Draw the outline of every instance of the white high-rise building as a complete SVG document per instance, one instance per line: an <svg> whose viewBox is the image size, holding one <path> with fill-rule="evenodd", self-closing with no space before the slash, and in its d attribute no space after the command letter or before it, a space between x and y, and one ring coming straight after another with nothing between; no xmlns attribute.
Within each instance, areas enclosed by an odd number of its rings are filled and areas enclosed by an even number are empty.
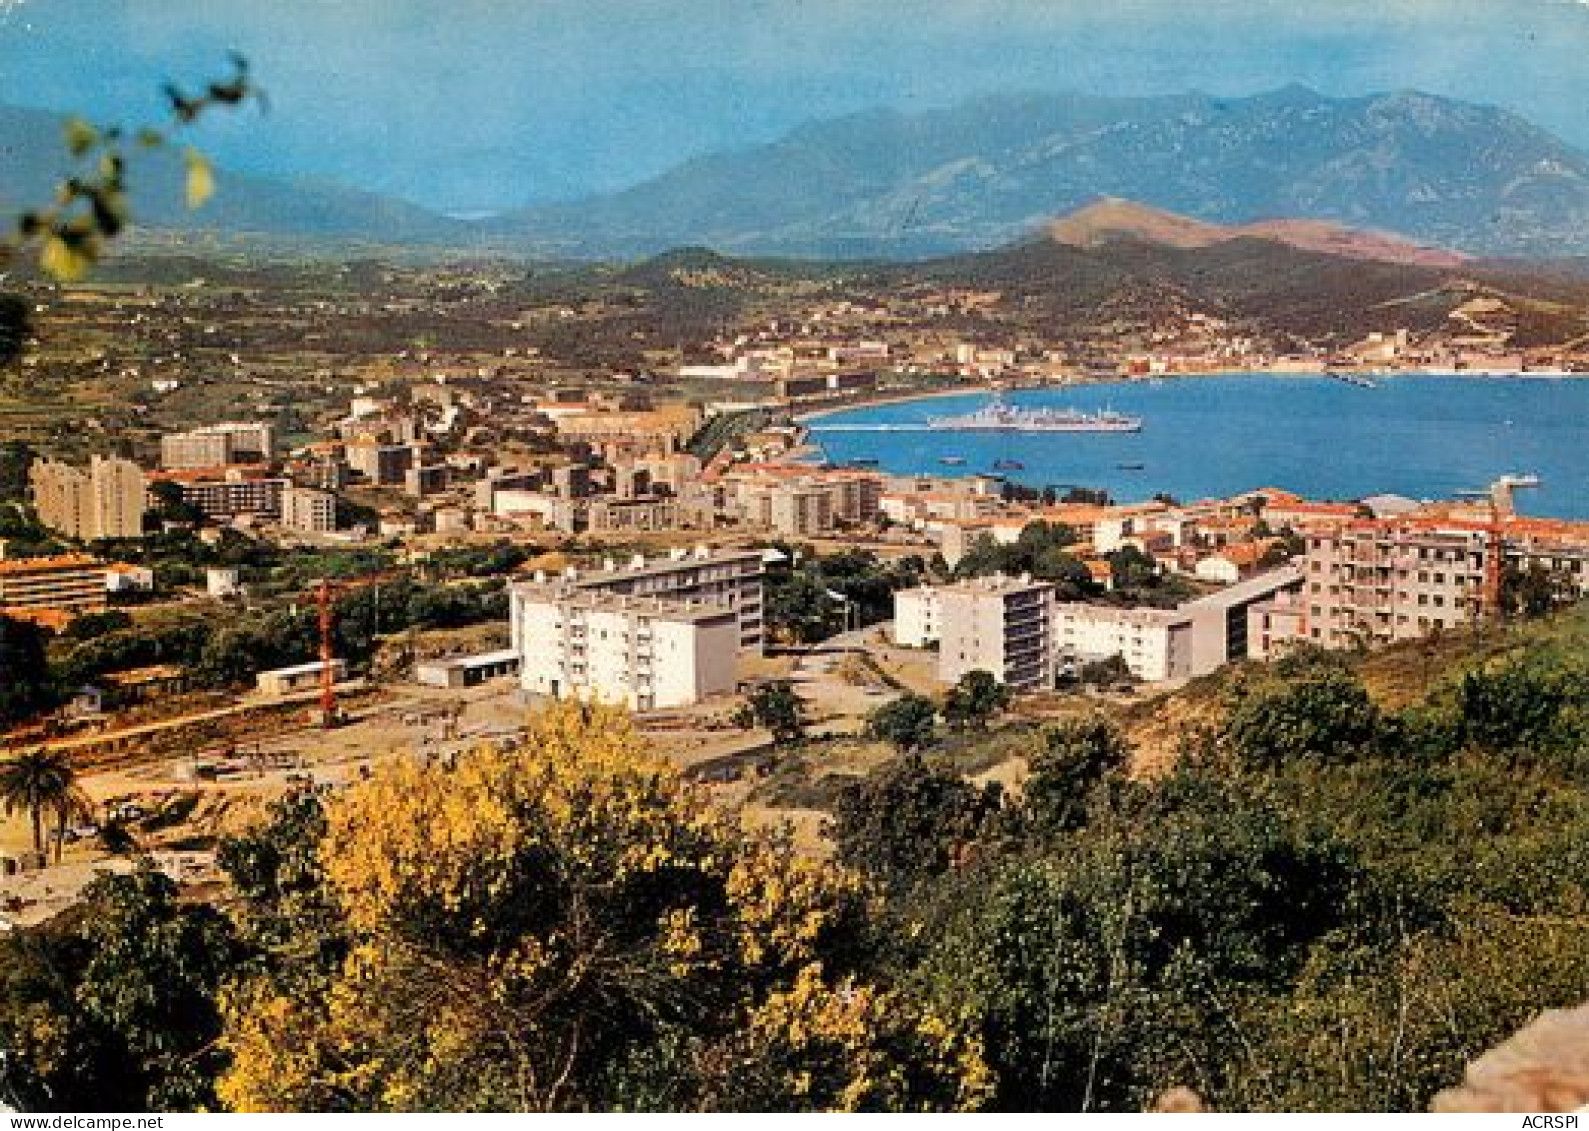
<svg viewBox="0 0 1589 1131"><path fill-rule="evenodd" d="M94 456L86 469L50 460L38 460L30 468L30 485L33 504L41 523L53 530L79 540L141 537L146 506L145 480L141 468L125 459Z"/></svg>
<svg viewBox="0 0 1589 1131"><path fill-rule="evenodd" d="M234 463L271 462L275 453L275 432L273 424L261 421L249 422L228 422L163 436L161 442L161 466L168 469L190 469L219 467Z"/></svg>
<svg viewBox="0 0 1589 1131"><path fill-rule="evenodd" d="M511 603L511 645L519 657L521 686L528 691L557 698L582 698L622 704L639 711L687 706L711 695L731 692L735 689L740 626L735 610L723 605L659 598L644 598L576 587L567 581L515 586Z"/></svg>
<svg viewBox="0 0 1589 1131"><path fill-rule="evenodd" d="M587 591L694 601L733 609L739 625L738 649L760 653L764 637L763 585L765 566L761 550L713 550L703 546L691 551L676 549L667 556L649 559L637 555L626 564L610 561L600 569L572 573L565 578L573 587Z"/></svg>
<svg viewBox="0 0 1589 1131"><path fill-rule="evenodd" d="M938 590L939 620L939 679L953 684L970 671L983 669L1011 688L1037 690L1055 686L1055 656L1053 644L1054 586L1045 582L994 575L942 587Z"/></svg>
<svg viewBox="0 0 1589 1131"><path fill-rule="evenodd" d="M289 486L281 491L281 525L283 529L301 533L326 533L336 530L338 512L337 497L334 492L313 488Z"/></svg>

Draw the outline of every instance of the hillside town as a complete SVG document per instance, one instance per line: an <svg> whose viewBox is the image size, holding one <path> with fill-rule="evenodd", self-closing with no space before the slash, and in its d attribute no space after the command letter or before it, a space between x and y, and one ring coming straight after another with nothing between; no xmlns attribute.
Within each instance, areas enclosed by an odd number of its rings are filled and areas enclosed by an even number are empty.
<svg viewBox="0 0 1589 1131"><path fill-rule="evenodd" d="M254 11L266 87L237 50L213 79L156 83L150 122L101 124L87 110L131 101L157 51L196 54L236 13L106 11L55 21L79 0L0 1L0 41L41 106L0 105L0 224L0 1119L54 1111L297 1113L1491 1111L1573 1127L1589 1088L1589 266L1589 156L1564 139L1578 103L1545 90L1533 53L1561 60L1582 12L1463 16L1550 129L1457 77L1447 13L1184 12L1159 0L1104 15L923 1L919 27L903 11L572 9ZM1122 95L1077 61L1160 84L1183 71L1230 90L1306 62L1341 90ZM46 108L59 70L104 81L80 116ZM1071 45L1037 60L1074 91L1015 90L1046 36ZM1429 62L1436 90L1349 90ZM344 84L378 57L380 95Z"/></svg>

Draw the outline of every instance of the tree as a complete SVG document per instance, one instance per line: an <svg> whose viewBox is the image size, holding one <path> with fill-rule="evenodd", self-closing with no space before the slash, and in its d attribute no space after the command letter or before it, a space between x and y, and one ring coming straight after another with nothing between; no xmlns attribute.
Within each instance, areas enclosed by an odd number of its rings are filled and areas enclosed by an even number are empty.
<svg viewBox="0 0 1589 1131"><path fill-rule="evenodd" d="M1222 737L1242 762L1255 767L1275 768L1302 758L1326 762L1351 762L1370 752L1383 733L1381 715L1360 682L1346 673L1325 670L1294 681L1239 688L1228 710Z"/></svg>
<svg viewBox="0 0 1589 1131"><path fill-rule="evenodd" d="M1469 671L1461 680L1457 696L1463 740L1490 751L1527 751L1539 755L1578 745L1562 723L1570 698L1560 674L1526 662L1514 662L1492 671Z"/></svg>
<svg viewBox="0 0 1589 1131"><path fill-rule="evenodd" d="M1123 656L1117 653L1101 659L1089 661L1083 664L1079 673L1079 678L1082 683L1100 687L1108 687L1120 684L1130 684L1136 682L1136 678Z"/></svg>
<svg viewBox="0 0 1589 1131"><path fill-rule="evenodd" d="M47 658L44 630L31 622L10 618L0 612L0 670L6 677L0 680L0 724L15 723L31 717L49 706L54 693Z"/></svg>
<svg viewBox="0 0 1589 1131"><path fill-rule="evenodd" d="M675 768L646 757L626 715L612 708L559 702L534 717L514 750L477 749L450 765L399 760L325 804L325 828L317 854L329 907L347 941L346 955L319 978L267 968L228 999L224 1044L232 1059L219 1091L238 1110L587 1109L613 1106L736 1107L757 1105L769 1094L787 1106L945 1106L978 1101L986 1070L950 1014L926 1012L871 985L863 975L862 889L844 870L799 859L784 842L748 835L684 786ZM252 850L240 854L258 911L268 914L281 870ZM852 1007L868 1019L888 1017L873 1030L843 1021Z"/></svg>
<svg viewBox="0 0 1589 1131"><path fill-rule="evenodd" d="M740 717L740 725L747 729L759 726L770 731L777 745L793 745L805 740L806 724L803 701L788 680L773 680L758 685L748 696Z"/></svg>
<svg viewBox="0 0 1589 1131"><path fill-rule="evenodd" d="M1564 570L1550 568L1538 562L1532 562L1523 570L1508 565L1503 574L1501 585L1501 609L1507 616L1536 619L1579 599L1578 587L1572 574Z"/></svg>
<svg viewBox="0 0 1589 1131"><path fill-rule="evenodd" d="M985 670L977 669L964 674L946 694L942 712L947 723L958 729L980 729L1008 705L1011 697L1010 689Z"/></svg>
<svg viewBox="0 0 1589 1131"><path fill-rule="evenodd" d="M0 1044L10 1055L0 1060L0 1085L13 1084L37 1110L202 1110L216 1106L212 1085L220 1065L214 1042L220 1031L216 1000L221 981L235 971L238 956L226 917L210 906L178 900L176 883L147 865L128 875L102 875L84 889L82 903L42 928L0 935Z"/></svg>
<svg viewBox="0 0 1589 1131"><path fill-rule="evenodd" d="M157 480L150 485L148 492L154 504L149 512L157 524L167 523L196 525L203 525L206 516L202 509L186 500L180 484L169 480Z"/></svg>
<svg viewBox="0 0 1589 1131"><path fill-rule="evenodd" d="M933 767L915 753L894 760L841 792L830 831L841 862L871 875L890 887L905 887L922 878L942 874L956 864L1002 808L1002 789L995 783L979 788L955 773Z"/></svg>
<svg viewBox="0 0 1589 1131"><path fill-rule="evenodd" d="M867 719L867 732L873 739L890 742L900 754L914 751L931 744L935 736L937 708L933 701L923 696L908 693L875 709Z"/></svg>
<svg viewBox="0 0 1589 1131"><path fill-rule="evenodd" d="M0 805L6 813L24 812L30 817L35 852L42 858L45 852L45 817L54 817L57 829L57 858L65 828L73 816L85 808L73 769L66 754L37 749L15 755L0 764Z"/></svg>
<svg viewBox="0 0 1589 1131"><path fill-rule="evenodd" d="M110 632L123 631L133 626L132 618L124 611L113 609L102 612L81 614L71 621L66 628L64 634L68 639L79 641L92 639Z"/></svg>
<svg viewBox="0 0 1589 1131"><path fill-rule="evenodd" d="M1160 581L1160 572L1157 562L1142 550L1134 545L1127 545L1107 554L1106 559L1110 567L1114 590L1133 590L1152 587Z"/></svg>
<svg viewBox="0 0 1589 1131"><path fill-rule="evenodd" d="M1124 736L1111 721L1098 716L1085 720L1068 720L1046 731L1043 747L1030 759L1030 771L1023 790L1023 812L1031 826L1048 833L1071 831L1085 823L1089 800L1097 786L1124 773L1132 754Z"/></svg>
<svg viewBox="0 0 1589 1131"><path fill-rule="evenodd" d="M918 973L930 1001L956 1001L974 1017L999 1084L993 1106L1002 1110L1139 1111L1170 1083L1206 1087L1253 1066L1239 1006L1290 984L1316 940L1326 939L1348 919L1356 867L1349 851L1331 838L1298 832L1282 812L1212 777L1177 775L1112 807L1062 852L1011 858L943 892L944 907L913 927L929 942Z"/></svg>

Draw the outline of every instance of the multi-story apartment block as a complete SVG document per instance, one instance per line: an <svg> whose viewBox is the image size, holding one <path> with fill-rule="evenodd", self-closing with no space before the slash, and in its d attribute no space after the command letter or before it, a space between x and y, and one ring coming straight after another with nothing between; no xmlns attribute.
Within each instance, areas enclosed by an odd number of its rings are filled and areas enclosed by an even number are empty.
<svg viewBox="0 0 1589 1131"><path fill-rule="evenodd" d="M1174 680L1206 674L1249 655L1250 611L1295 593L1301 586L1301 572L1293 565L1283 565L1171 609L1129 608L1081 603L1061 603L1056 608L1056 651L1061 663L1083 663L1118 655L1135 677L1148 681Z"/></svg>
<svg viewBox="0 0 1589 1131"><path fill-rule="evenodd" d="M749 467L726 476L722 486L723 508L745 522L791 536L812 536L846 525L870 522L879 515L882 492L882 478L874 473L850 470L819 471L787 465L768 464Z"/></svg>
<svg viewBox="0 0 1589 1131"><path fill-rule="evenodd" d="M176 483L181 490L183 501L196 507L210 518L229 519L246 514L272 518L280 517L283 492L289 484L288 480L240 467L229 467L224 469L196 469L154 472L150 477L151 482L167 481Z"/></svg>
<svg viewBox="0 0 1589 1131"><path fill-rule="evenodd" d="M738 649L760 653L764 638L763 584L765 569L762 551L713 550L700 546L692 552L679 549L665 557L650 559L637 555L625 567L611 561L604 569L583 573L575 570L563 577L576 590L694 602L732 609L739 625Z"/></svg>
<svg viewBox="0 0 1589 1131"><path fill-rule="evenodd" d="M236 463L270 462L275 455L275 433L273 424L265 422L228 422L164 436L161 441L161 466L168 469L210 468Z"/></svg>
<svg viewBox="0 0 1589 1131"><path fill-rule="evenodd" d="M1460 522L1363 520L1310 533L1302 563L1304 574L1300 625L1309 640L1331 648L1357 642L1384 643L1423 636L1434 629L1454 627L1494 609L1498 602L1502 551L1497 535L1478 524Z"/></svg>
<svg viewBox="0 0 1589 1131"><path fill-rule="evenodd" d="M25 616L41 613L57 613L69 616L106 609L107 604L106 565L90 555L74 554L27 558L6 558L0 542L0 612Z"/></svg>
<svg viewBox="0 0 1589 1131"><path fill-rule="evenodd" d="M894 639L899 646L922 648L939 642L941 610L938 587L923 585L915 588L896 591L894 595Z"/></svg>
<svg viewBox="0 0 1589 1131"><path fill-rule="evenodd" d="M1025 593L1042 585L1000 576L978 579L957 585L899 590L895 595L895 640L905 646L940 645L940 678L950 682L971 668L982 667L996 674L1014 658L1028 662L1034 652L1048 656L1055 674L1068 666L1119 656L1138 679L1160 681L1200 675L1248 655L1249 610L1300 588L1302 574L1294 566L1283 566L1172 609L1132 608L1078 602L1048 603L1041 617L1027 609L1033 600ZM1033 630L1042 632L1041 648L1029 639ZM1010 631L1001 639L998 628L1001 615ZM1039 687L1047 684L1027 682L1016 686ZM1019 636L1019 649L1008 643Z"/></svg>
<svg viewBox="0 0 1589 1131"><path fill-rule="evenodd" d="M302 533L327 533L336 530L338 514L338 499L334 492L305 487L287 486L282 490L280 500L281 526L286 530Z"/></svg>
<svg viewBox="0 0 1589 1131"><path fill-rule="evenodd" d="M1508 517L1489 522L1436 515L1356 521L1310 531L1302 561L1304 588L1294 597L1253 609L1249 630L1251 655L1265 659L1298 639L1332 647L1350 644L1385 644L1457 626L1498 611L1504 571L1538 565L1561 573L1581 592L1589 590L1589 530L1577 525Z"/></svg>
<svg viewBox="0 0 1589 1131"><path fill-rule="evenodd" d="M1178 609L1126 608L1063 602L1056 607L1055 642L1062 664L1081 663L1120 656L1134 677L1149 681L1163 681L1192 674L1195 630L1193 614Z"/></svg>
<svg viewBox="0 0 1589 1131"><path fill-rule="evenodd" d="M734 608L688 600L628 596L615 592L580 588L566 582L516 586L511 607L511 637L520 661L521 687L537 694L621 703L640 711L686 706L735 688L740 624Z"/></svg>
<svg viewBox="0 0 1589 1131"><path fill-rule="evenodd" d="M143 517L146 507L144 479L141 469L129 460L94 456L86 469L50 460L37 460L30 469L30 485L33 504L41 524L70 537L85 540L140 537L143 532Z"/></svg>
<svg viewBox="0 0 1589 1131"><path fill-rule="evenodd" d="M371 438L360 438L347 441L345 448L345 458L350 468L364 476L368 482L377 485L402 485L408 471L414 464L414 450L408 444L387 444Z"/></svg>
<svg viewBox="0 0 1589 1131"><path fill-rule="evenodd" d="M1053 646L1054 586L1025 577L990 576L941 587L938 594L940 622L939 679L952 684L972 670L985 670L1014 689L1035 690L1053 687L1055 678L1055 655Z"/></svg>

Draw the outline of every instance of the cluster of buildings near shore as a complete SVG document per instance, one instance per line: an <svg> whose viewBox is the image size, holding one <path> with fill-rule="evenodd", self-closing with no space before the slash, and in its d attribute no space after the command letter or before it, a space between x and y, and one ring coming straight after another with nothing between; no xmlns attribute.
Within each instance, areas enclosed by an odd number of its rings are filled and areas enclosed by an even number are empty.
<svg viewBox="0 0 1589 1131"><path fill-rule="evenodd" d="M1118 657L1139 680L1162 681L1195 677L1242 659L1271 659L1302 643L1330 648L1383 645L1446 631L1501 612L1505 577L1543 570L1563 592L1589 593L1589 524L1522 517L1512 508L1512 481L1502 479L1482 502L1422 504L1388 495L1358 504L1314 503L1274 488L1189 508L1158 504L1119 508L1048 508L1045 519L1090 532L1091 545L1136 546L1170 570L1185 564L1178 551L1190 538L1208 545L1209 530L1227 529L1232 506L1251 526L1286 531L1302 548L1286 562L1242 571L1221 589L1171 608L1125 608L1105 603L1056 600L1055 585L1027 576L990 576L902 591L895 595L895 640L902 645L938 649L938 678L951 683L972 669L986 669L1011 686L1032 690L1048 688L1086 663ZM1013 541L1021 523L1008 518L983 535ZM1228 552L1216 552L1193 567L1204 577L1203 562L1228 562ZM946 541L964 545L966 530L946 527Z"/></svg>
<svg viewBox="0 0 1589 1131"><path fill-rule="evenodd" d="M764 544L776 539L864 544L884 553L939 555L950 570L981 545L1013 545L1037 522L1067 529L1070 553L1101 588L1111 584L1110 554L1133 547L1161 573L1186 577L1198 595L1173 608L1129 607L1120 600L1060 601L1052 584L1024 576L980 577L898 593L895 626L898 644L936 648L944 682L980 668L1021 689L1044 689L1089 660L1118 656L1138 679L1160 681L1198 675L1243 657L1270 657L1301 640L1328 646L1409 639L1496 613L1507 571L1548 568L1582 592L1589 584L1589 525L1518 516L1507 480L1481 501L1427 503L1388 495L1352 502L1311 501L1274 487L1194 503L1033 503L995 476L894 475L875 468L800 462L803 429L766 405L655 403L649 393L550 389L530 396L482 379L422 381L394 395L356 395L325 438L285 452L270 422L234 420L161 436L157 467L99 455L80 466L43 458L30 468L32 501L41 524L80 542L136 538L179 503L208 538L224 527L290 544L325 545L377 536L434 545L477 536L585 535L598 544L698 540L699 547L646 558L623 553L590 566L513 582L511 656L459 657L420 676L447 687L514 668L525 689L542 695L595 695L646 710L686 705L735 688L738 656L763 647ZM152 585L149 570L107 563L83 551L44 558L7 558L0 548L0 611L56 626L107 606L109 592ZM830 392L852 366L888 362L888 346L867 342L814 359L789 351L740 352L722 364L782 381L813 371ZM236 571L211 571L209 596L235 592ZM970 367L1010 362L969 347L956 360ZM727 442L700 447L697 439L720 427L733 432ZM380 504L352 508L350 496Z"/></svg>

